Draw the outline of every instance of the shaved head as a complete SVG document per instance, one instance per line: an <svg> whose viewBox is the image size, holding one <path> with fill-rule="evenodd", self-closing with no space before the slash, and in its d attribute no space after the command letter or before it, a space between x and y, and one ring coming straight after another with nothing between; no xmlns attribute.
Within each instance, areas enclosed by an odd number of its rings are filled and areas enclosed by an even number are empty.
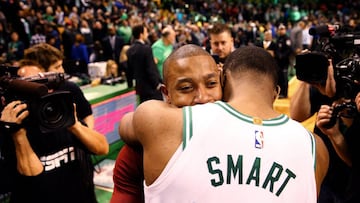
<svg viewBox="0 0 360 203"><path fill-rule="evenodd" d="M213 57L206 51L197 45L189 45L191 44L182 46L176 50L165 60L163 72L164 84L162 90L167 102L179 107L205 103L220 100L222 96L220 81L220 71Z"/></svg>
<svg viewBox="0 0 360 203"><path fill-rule="evenodd" d="M197 45L192 44L188 44L182 46L175 51L171 53L165 61L163 65L163 73L164 83L166 86L167 82L167 77L173 66L171 64L179 60L180 59L182 59L195 56L207 56L211 57L211 55L205 50L201 47Z"/></svg>

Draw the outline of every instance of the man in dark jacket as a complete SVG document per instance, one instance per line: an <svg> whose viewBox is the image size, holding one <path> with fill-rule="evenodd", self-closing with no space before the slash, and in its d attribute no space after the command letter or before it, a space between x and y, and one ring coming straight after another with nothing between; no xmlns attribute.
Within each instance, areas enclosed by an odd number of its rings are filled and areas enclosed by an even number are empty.
<svg viewBox="0 0 360 203"><path fill-rule="evenodd" d="M275 57L277 61L279 69L278 75L279 77L278 84L281 88L279 97L281 98L282 97L286 98L288 95L288 69L290 61L289 60L290 56L292 52L291 47L291 42L290 38L286 35L286 28L285 26L281 24L278 29L278 37L276 42L277 46L277 50L275 54Z"/></svg>
<svg viewBox="0 0 360 203"><path fill-rule="evenodd" d="M104 54L105 59L108 60L113 60L117 62L119 68L120 65L119 62L120 53L124 45L125 44L123 39L119 36L116 35L116 29L114 26L110 26L109 28L108 26L108 34L104 39L103 37L102 43Z"/></svg>
<svg viewBox="0 0 360 203"><path fill-rule="evenodd" d="M136 88L136 93L139 97L141 103L147 100L153 99L162 100L162 95L160 89L162 82L158 71L155 63L151 47L145 44L145 42L148 36L147 28L143 25L138 25L133 28L132 34L135 40L127 52L128 60L128 70L126 75L128 80L132 80L132 75L136 81L135 90Z"/></svg>

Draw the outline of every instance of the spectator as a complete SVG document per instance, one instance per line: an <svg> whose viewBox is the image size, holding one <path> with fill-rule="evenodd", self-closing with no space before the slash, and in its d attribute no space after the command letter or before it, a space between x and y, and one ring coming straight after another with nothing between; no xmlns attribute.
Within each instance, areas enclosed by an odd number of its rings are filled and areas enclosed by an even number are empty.
<svg viewBox="0 0 360 203"><path fill-rule="evenodd" d="M127 52L128 64L128 71L126 74L129 88L133 86L131 76L134 75L135 83L135 87L136 93L139 97L139 103L152 99L162 100L163 98L160 89L162 82L161 78L155 64L153 54L150 47L144 43L148 36L147 28L143 25L138 25L133 27L132 33L135 40Z"/></svg>
<svg viewBox="0 0 360 203"><path fill-rule="evenodd" d="M269 52L271 56L275 57L275 54L277 50L277 45L273 40L272 35L272 31L270 30L268 30L264 32L264 40L260 41L261 42L256 45L264 49Z"/></svg>
<svg viewBox="0 0 360 203"><path fill-rule="evenodd" d="M53 39L53 46L60 50L61 50L61 42L60 35L59 31L58 31L56 26L52 24L45 24L45 35L49 37L51 39Z"/></svg>
<svg viewBox="0 0 360 203"><path fill-rule="evenodd" d="M91 28L89 26L88 21L84 20L81 20L81 23L79 29L80 33L82 34L84 38L84 42L87 47L88 54L90 55L92 53L93 49L93 34Z"/></svg>
<svg viewBox="0 0 360 203"><path fill-rule="evenodd" d="M127 52L130 47L130 45L124 45L122 50L120 54L119 61L120 66L119 67L119 75L124 76L125 76L128 68L127 61L128 60L127 56ZM130 76L130 78L135 78L132 76Z"/></svg>
<svg viewBox="0 0 360 203"><path fill-rule="evenodd" d="M116 61L118 64L119 67L119 62L118 60L120 56L120 53L124 45L124 42L122 38L116 35L116 30L114 26L115 25L109 25L108 30L108 35L103 39L102 40L102 44L104 53L104 57L108 60L110 59Z"/></svg>
<svg viewBox="0 0 360 203"><path fill-rule="evenodd" d="M247 44L249 45L253 45L257 43L258 43L258 42L260 38L260 34L259 30L257 26L254 22L249 22L247 26L246 27L245 36L246 34Z"/></svg>
<svg viewBox="0 0 360 203"><path fill-rule="evenodd" d="M309 30L312 25L311 22L307 22L306 24L305 22L304 29L302 31L302 45L303 49L307 49L310 50L312 46L312 44L313 36L309 34Z"/></svg>
<svg viewBox="0 0 360 203"><path fill-rule="evenodd" d="M93 38L94 42L97 41L102 42L102 40L106 37L107 33L107 30L106 25L104 25L101 21L97 20L98 21L95 21L92 28L93 32Z"/></svg>
<svg viewBox="0 0 360 203"><path fill-rule="evenodd" d="M176 37L176 34L172 27L168 26L162 30L161 34L161 38L159 39L151 46L157 68L160 74L161 78L163 77L163 64L166 59L172 52L173 51Z"/></svg>
<svg viewBox="0 0 360 203"><path fill-rule="evenodd" d="M7 57L7 61L11 62L16 61L18 61L23 58L24 54L24 51L25 47L23 42L19 40L19 36L17 32L16 33L15 31L10 34L11 41L8 43L7 48L8 46Z"/></svg>
<svg viewBox="0 0 360 203"><path fill-rule="evenodd" d="M36 44L42 43L46 43L46 36L45 36L42 28L41 25L36 25L35 27L35 31L34 35L31 36L30 42L30 46L32 46Z"/></svg>
<svg viewBox="0 0 360 203"><path fill-rule="evenodd" d="M76 34L75 37L75 41L72 47L71 54L71 59L77 61L85 66L89 63L89 56L87 47L84 43L84 39L82 35L83 34Z"/></svg>
<svg viewBox="0 0 360 203"><path fill-rule="evenodd" d="M6 62L7 58L6 57L8 49L7 50L8 42L8 34L5 30L3 23L0 23L0 63L2 63Z"/></svg>
<svg viewBox="0 0 360 203"><path fill-rule="evenodd" d="M91 62L98 62L105 61L106 59L104 55L104 51L102 45L100 41L95 41L94 44L94 50L92 54L90 55L89 60Z"/></svg>
<svg viewBox="0 0 360 203"><path fill-rule="evenodd" d="M296 55L300 53L303 49L303 30L304 30L306 25L304 21L299 21L293 28L290 33L290 38L292 46L293 53Z"/></svg>
<svg viewBox="0 0 360 203"><path fill-rule="evenodd" d="M112 60L108 60L106 64L106 70L105 74L101 79L101 84L112 85L113 85L124 82L124 80L122 77L118 75L118 66L116 62Z"/></svg>
<svg viewBox="0 0 360 203"><path fill-rule="evenodd" d="M209 28L208 32L210 43L211 50L210 51L211 54L218 55L219 59L219 62L223 64L225 61L228 55L235 49L234 45L234 41L230 29L226 24L225 24L218 23L214 24L212 28Z"/></svg>
<svg viewBox="0 0 360 203"><path fill-rule="evenodd" d="M123 39L125 44L129 44L131 43L132 31L132 30L127 19L124 19L120 21L120 24L117 30L117 35L118 35Z"/></svg>
<svg viewBox="0 0 360 203"><path fill-rule="evenodd" d="M280 91L279 98L287 98L288 96L288 70L290 62L290 56L292 52L291 47L291 42L290 38L286 35L286 28L282 23L278 28L278 33L276 43L278 48L275 54L275 57L277 61L279 68L278 76L279 74L279 79L278 83L280 87Z"/></svg>
<svg viewBox="0 0 360 203"><path fill-rule="evenodd" d="M65 22L65 25L64 30L61 35L62 37L63 52L64 54L65 59L71 59L71 55L72 45L74 44L75 40L76 31L73 26L72 21L69 20Z"/></svg>

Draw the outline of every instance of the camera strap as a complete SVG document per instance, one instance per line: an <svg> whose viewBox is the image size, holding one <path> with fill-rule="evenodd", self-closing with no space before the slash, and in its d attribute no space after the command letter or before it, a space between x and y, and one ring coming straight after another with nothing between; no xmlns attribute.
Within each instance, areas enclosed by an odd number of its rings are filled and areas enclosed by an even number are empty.
<svg viewBox="0 0 360 203"><path fill-rule="evenodd" d="M0 132L2 132L8 134L12 134L16 132L22 128L22 125L20 124L15 123L11 122L0 121Z"/></svg>

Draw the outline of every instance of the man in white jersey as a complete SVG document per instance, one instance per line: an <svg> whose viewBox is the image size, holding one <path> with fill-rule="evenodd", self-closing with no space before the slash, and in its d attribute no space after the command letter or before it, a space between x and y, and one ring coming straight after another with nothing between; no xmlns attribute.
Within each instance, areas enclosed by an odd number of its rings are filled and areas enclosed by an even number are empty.
<svg viewBox="0 0 360 203"><path fill-rule="evenodd" d="M280 202L316 202L317 192L327 171L328 161L328 153L322 141L316 136L307 131L302 125L273 110L273 105L278 93L276 63L269 53L260 47L241 47L230 54L224 65L224 99L227 103L221 101L179 109L163 102L155 101L145 102L136 109L132 120L136 137L121 137L127 142L138 141L142 144L144 152L145 198L147 202Z"/></svg>
<svg viewBox="0 0 360 203"><path fill-rule="evenodd" d="M164 67L164 84L161 88L167 103L171 104L177 107L214 102L222 98L222 93L220 81L220 72L214 60L209 53L204 50L199 46L191 44L181 46L181 47L169 55L168 61ZM118 155L116 161L113 178L114 182L114 191L112 196L111 203L120 202L143 202L143 183L144 179L143 174L143 168L142 149L137 146L124 145ZM132 112L127 114L121 121L119 125L119 132L122 137L133 132L131 123L127 123L132 116Z"/></svg>

